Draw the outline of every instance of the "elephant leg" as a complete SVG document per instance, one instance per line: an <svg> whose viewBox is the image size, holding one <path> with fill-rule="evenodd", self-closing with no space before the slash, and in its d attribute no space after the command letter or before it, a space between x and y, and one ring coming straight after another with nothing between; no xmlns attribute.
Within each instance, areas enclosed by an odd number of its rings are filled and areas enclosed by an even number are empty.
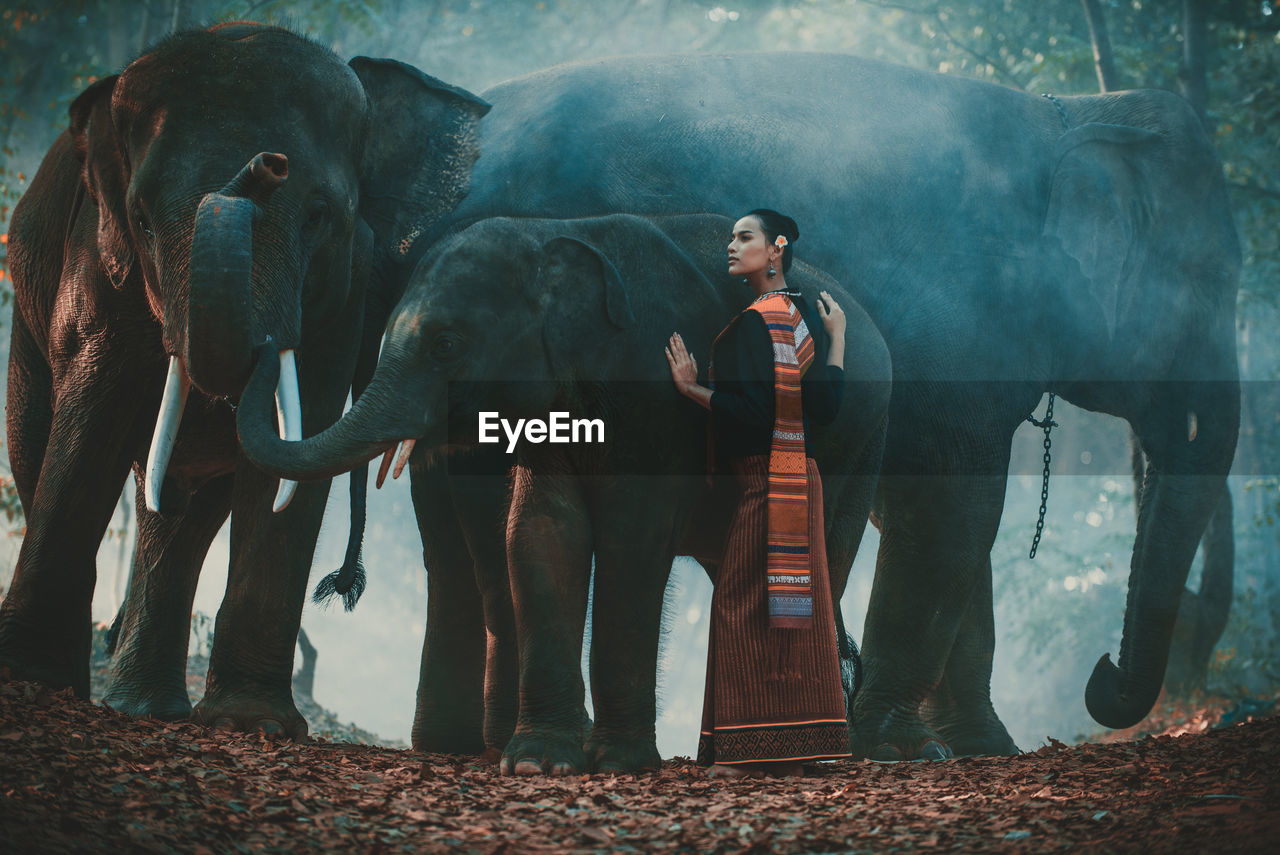
<svg viewBox="0 0 1280 855"><path fill-rule="evenodd" d="M586 611L592 543L588 510L576 479L564 471L536 472L521 464L515 471L507 533L507 551L519 646L519 711L514 735L502 754L502 773L566 775L580 772L587 766L582 740L582 713L584 694L580 665Z"/></svg>
<svg viewBox="0 0 1280 855"><path fill-rule="evenodd" d="M939 685L923 705L925 720L944 740L956 756L1010 755L1020 752L994 710L990 695L990 683L995 642L990 555L977 575L974 587Z"/></svg>
<svg viewBox="0 0 1280 855"><path fill-rule="evenodd" d="M884 446L884 432L887 426L887 419L878 426L876 434L868 441L854 466L849 470L829 479L824 478L824 507L828 510L825 520L828 567L833 605L838 605L862 540L875 498Z"/></svg>
<svg viewBox="0 0 1280 855"><path fill-rule="evenodd" d="M836 627L843 685L848 711L861 684L861 660L857 645L846 629L840 602L865 531L874 500L883 445L883 424L879 435L868 447L853 470L842 477L824 480L824 508L830 509L826 517L826 547L832 604Z"/></svg>
<svg viewBox="0 0 1280 855"><path fill-rule="evenodd" d="M137 488L138 528L131 579L122 617L108 688L102 700L115 710L137 716L179 721L192 713L185 680L192 605L203 561L209 546L229 514L233 477L225 474L197 490L184 514L169 518L147 510L141 480Z"/></svg>
<svg viewBox="0 0 1280 855"><path fill-rule="evenodd" d="M661 766L655 733L657 663L663 599L674 556L674 497L676 493L666 481L646 476L629 485L610 484L608 494L591 497L592 515L596 522L595 581L593 592L590 670L595 723L585 749L593 769L603 772L625 772Z"/></svg>
<svg viewBox="0 0 1280 855"><path fill-rule="evenodd" d="M29 518L37 483L52 425L52 375L44 355L28 328L21 311L15 309L12 316L12 332L8 373L6 417L6 437L9 448L10 467L21 505Z"/></svg>
<svg viewBox="0 0 1280 855"><path fill-rule="evenodd" d="M129 471L135 422L131 415L147 409L141 395L143 375L124 366L103 377L100 349L91 354L81 352L59 380L60 394L34 491L26 507L27 526L10 588L0 608L0 666L7 666L13 678L34 680L56 688L71 686L79 696L88 698L92 597L96 579L96 551L111 517Z"/></svg>
<svg viewBox="0 0 1280 855"><path fill-rule="evenodd" d="M453 505L444 463L427 464L426 455L416 454L411 458L411 492L423 545L423 558L427 576L427 617L411 742L415 750L431 752L478 754L485 748L483 690L485 671L485 623L480 594L476 585L473 564Z"/></svg>
<svg viewBox="0 0 1280 855"><path fill-rule="evenodd" d="M237 455L232 495L231 552L227 586L217 617L205 694L193 711L195 721L221 728L253 730L300 739L306 737L307 725L292 700L292 682L294 654L316 541L329 492L330 480L299 484L292 502L277 514L272 509L279 482L257 469L241 451ZM315 343L297 349L304 436L317 434L337 420L342 412L354 367L356 348L338 346L334 342L355 342L361 320L360 295L355 292L344 314L347 329L317 330Z"/></svg>
<svg viewBox="0 0 1280 855"><path fill-rule="evenodd" d="M300 739L306 736L308 726L292 702L293 659L315 543L328 495L329 480L300 484L290 505L277 515L271 512L278 481L258 471L243 455L237 462L231 505L231 552L227 587L217 615L205 694L191 713L194 721L221 729L254 731Z"/></svg>
<svg viewBox="0 0 1280 855"><path fill-rule="evenodd" d="M509 503L508 475L482 475L454 477L451 482L454 503L474 565L474 578L482 603L485 633L483 741L486 753L493 752L496 756L512 737L516 723L519 674L518 644L507 560L505 529ZM480 453L504 457L503 453L486 449ZM503 459L498 467L506 466Z"/></svg>
<svg viewBox="0 0 1280 855"><path fill-rule="evenodd" d="M850 727L854 756L876 760L941 759L951 755L943 737L925 724L920 707L939 685L980 573L985 570L1003 504L1005 480L1002 476L888 476L882 479L880 505L881 543L864 634L863 662L865 681L853 704Z"/></svg>

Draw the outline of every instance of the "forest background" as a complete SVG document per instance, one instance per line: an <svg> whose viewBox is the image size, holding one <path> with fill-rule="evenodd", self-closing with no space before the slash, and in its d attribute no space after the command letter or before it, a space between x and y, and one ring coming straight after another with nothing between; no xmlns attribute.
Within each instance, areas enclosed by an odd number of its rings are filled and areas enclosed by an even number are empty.
<svg viewBox="0 0 1280 855"><path fill-rule="evenodd" d="M1280 418L1275 405L1280 353L1280 7L1269 0L975 0L964 2L848 0L291 0L4 0L0 14L0 235L51 141L66 127L69 102L96 78L120 70L150 44L176 29L241 18L283 24L331 46L340 56L391 56L472 91L561 62L632 53L777 50L834 51L984 79L1037 94L1084 94L1106 89L1153 87L1181 92L1200 109L1222 158L1244 253L1237 331L1245 393L1241 439L1230 483L1234 504L1235 569L1230 619L1209 666L1208 690L1228 694L1274 694L1280 681ZM1083 707L1083 688L1097 656L1118 649L1135 522L1126 425L1061 403L1055 409L1052 473L1044 536L1035 560L1026 557L1040 504L1043 433L1027 424L1017 433L1003 521L992 556L997 638L992 691L996 708L1021 748L1034 749L1051 736L1070 741L1098 730ZM370 586L354 614L308 605L302 624L320 654L313 695L325 706L390 740L408 741L425 616L425 576L407 486L402 480L372 494L365 550ZM694 752L701 706L710 586L698 565L680 558L672 573L661 659L658 746L664 757ZM124 593L134 531L130 483L99 554L94 620L110 621ZM228 547L225 528L208 555L197 598L192 644L202 646L225 585ZM847 625L859 639L874 570L877 536L870 528L842 602ZM335 481L316 560L318 574L340 565L347 532L346 481ZM22 514L7 469L0 463L0 498L9 536L0 536L0 592L9 581L23 530ZM0 326L8 327L13 295L0 236ZM7 364L8 334L0 331L0 356ZM1199 587L1199 561L1187 586Z"/></svg>

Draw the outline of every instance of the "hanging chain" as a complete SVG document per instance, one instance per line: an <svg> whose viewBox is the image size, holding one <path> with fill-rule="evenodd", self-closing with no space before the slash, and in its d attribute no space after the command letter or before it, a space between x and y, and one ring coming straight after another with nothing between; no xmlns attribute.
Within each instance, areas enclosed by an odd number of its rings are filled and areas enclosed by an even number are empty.
<svg viewBox="0 0 1280 855"><path fill-rule="evenodd" d="M1051 102L1056 108L1063 125L1064 129L1070 128L1070 123L1064 106L1060 100L1054 95L1050 93L1042 93L1041 96Z"/></svg>
<svg viewBox="0 0 1280 855"><path fill-rule="evenodd" d="M1029 559L1034 559L1043 533L1047 504L1049 485L1051 453L1051 430L1058 425L1052 418L1055 399L1055 393L1049 392L1046 415L1043 421L1037 421L1034 417L1034 412L1026 417L1026 421L1044 430L1043 477L1039 515L1033 540L1029 554Z"/></svg>

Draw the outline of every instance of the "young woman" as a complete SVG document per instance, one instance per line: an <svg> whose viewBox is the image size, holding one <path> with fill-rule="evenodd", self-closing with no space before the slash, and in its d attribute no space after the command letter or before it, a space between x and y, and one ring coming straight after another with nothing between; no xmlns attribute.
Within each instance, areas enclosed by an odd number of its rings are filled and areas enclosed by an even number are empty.
<svg viewBox="0 0 1280 855"><path fill-rule="evenodd" d="M711 612L708 665L698 762L711 767L710 775L800 774L802 761L850 756L826 557L820 475L808 449L809 425L830 423L839 409L843 389L844 313L825 290L815 309L785 281L799 232L794 221L772 210L758 209L737 220L728 248L729 274L743 277L758 298L724 328L713 345L710 389L697 383L697 366L678 333L673 334L665 350L678 391L710 410L716 459L733 471L741 492L715 582Z"/></svg>

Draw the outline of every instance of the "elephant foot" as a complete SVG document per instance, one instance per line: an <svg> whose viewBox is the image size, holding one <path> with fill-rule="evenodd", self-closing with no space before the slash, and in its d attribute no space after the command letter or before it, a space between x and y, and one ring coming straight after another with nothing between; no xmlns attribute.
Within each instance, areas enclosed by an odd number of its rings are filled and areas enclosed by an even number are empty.
<svg viewBox="0 0 1280 855"><path fill-rule="evenodd" d="M89 661L92 629L89 621L84 622L83 632L76 633L42 630L30 631L10 613L0 617L0 673L7 671L8 679L39 683L53 689L72 688L77 697L88 699L90 691Z"/></svg>
<svg viewBox="0 0 1280 855"><path fill-rule="evenodd" d="M119 681L113 680L104 693L102 699L103 704L118 712L137 718L149 718L166 721L180 721L189 719L193 711L184 686L177 691L171 689L143 688Z"/></svg>
<svg viewBox="0 0 1280 855"><path fill-rule="evenodd" d="M955 722L936 725L938 733L956 756L1004 756L1021 753L1001 721L997 717L993 721Z"/></svg>
<svg viewBox="0 0 1280 855"><path fill-rule="evenodd" d="M533 776L538 775L564 776L580 774L587 771L587 757L582 747L580 734L575 732L557 733L551 731L523 732L518 730L502 753L500 772L504 775Z"/></svg>
<svg viewBox="0 0 1280 855"><path fill-rule="evenodd" d="M946 704L935 701L924 706L924 717L930 727L938 733L956 756L1005 756L1016 755L1021 753L1003 724L990 705L989 700L974 702L966 709L953 704Z"/></svg>
<svg viewBox="0 0 1280 855"><path fill-rule="evenodd" d="M308 725L296 708L290 694L277 695L244 691L233 692L211 688L191 712L191 720L214 729L233 732L262 733L269 737L305 741L308 733Z"/></svg>
<svg viewBox="0 0 1280 855"><path fill-rule="evenodd" d="M652 737L637 739L618 739L594 734L583 749L594 771L602 773L629 773L644 769L656 769L661 767L661 758L656 747L656 742Z"/></svg>
<svg viewBox="0 0 1280 855"><path fill-rule="evenodd" d="M899 711L876 712L860 711L856 703L849 732L853 759L867 759L878 762L893 762L917 760L947 760L953 756L952 750L942 735L927 726L917 713L906 713Z"/></svg>

